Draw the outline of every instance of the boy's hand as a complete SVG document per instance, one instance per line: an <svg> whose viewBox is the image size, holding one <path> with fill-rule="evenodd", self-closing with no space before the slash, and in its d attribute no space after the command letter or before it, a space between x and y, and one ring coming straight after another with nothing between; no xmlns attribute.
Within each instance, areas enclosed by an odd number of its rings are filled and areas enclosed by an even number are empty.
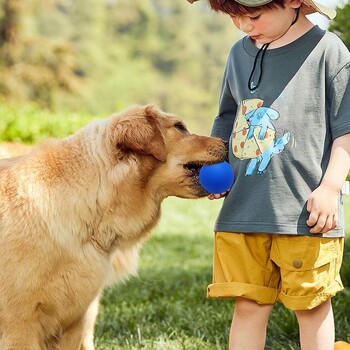
<svg viewBox="0 0 350 350"><path fill-rule="evenodd" d="M310 232L315 234L320 233L326 233L336 228L338 221L338 201L339 191L325 185L320 185L317 189L312 192L307 202L307 210L310 214L306 224L311 227Z"/></svg>
<svg viewBox="0 0 350 350"><path fill-rule="evenodd" d="M210 194L208 195L208 199L212 200L215 199L220 199L227 196L229 192L230 191L226 191L226 192L219 194Z"/></svg>

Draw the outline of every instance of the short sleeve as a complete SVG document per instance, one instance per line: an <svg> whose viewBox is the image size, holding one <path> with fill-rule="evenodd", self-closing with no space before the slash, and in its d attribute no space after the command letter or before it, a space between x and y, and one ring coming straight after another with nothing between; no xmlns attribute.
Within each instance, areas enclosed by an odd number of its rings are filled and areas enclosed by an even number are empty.
<svg viewBox="0 0 350 350"><path fill-rule="evenodd" d="M339 72L334 78L331 83L330 90L330 108L329 112L330 116L330 126L333 140L345 134L350 133L350 63L347 63Z"/></svg>

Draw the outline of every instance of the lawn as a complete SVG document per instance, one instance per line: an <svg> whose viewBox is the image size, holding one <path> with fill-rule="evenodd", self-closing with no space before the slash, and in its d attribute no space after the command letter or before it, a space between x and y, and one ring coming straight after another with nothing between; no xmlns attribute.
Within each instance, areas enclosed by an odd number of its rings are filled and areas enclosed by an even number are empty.
<svg viewBox="0 0 350 350"><path fill-rule="evenodd" d="M222 201L210 201L206 199L194 201L171 198L164 202L162 219L157 229L141 251L139 276L131 278L126 282L106 289L101 304L96 331L96 345L99 350L183 350L214 350L227 349L228 335L234 305L232 300L220 300L206 299L206 288L211 279L213 235L212 228ZM18 106L0 103L0 139L36 143L50 137L62 137L73 132L94 118L83 115L50 113L33 106L22 105ZM268 331L268 343L266 349L279 350L299 350L298 341L297 323L293 314L277 304L271 316ZM341 273L346 290L334 298L333 302L336 324L336 338L350 341L350 196L346 197L348 236L344 261Z"/></svg>
<svg viewBox="0 0 350 350"><path fill-rule="evenodd" d="M105 350L125 349L164 350L193 349L202 350L227 349L228 333L234 304L232 300L222 300L206 299L206 285L211 282L212 248L213 242L212 229L221 201L202 200L192 201L171 198L164 202L162 219L151 239L146 243L141 252L139 276L132 278L126 282L109 288L105 291L96 328L96 344L98 349ZM269 324L267 349L276 350L300 350L298 343L298 328L294 314L278 304L273 311ZM346 290L334 298L333 303L336 322L336 338L350 341L350 240L348 240L342 271L342 275ZM346 196L346 205L350 208L350 198ZM350 220L348 215L346 227L350 227Z"/></svg>

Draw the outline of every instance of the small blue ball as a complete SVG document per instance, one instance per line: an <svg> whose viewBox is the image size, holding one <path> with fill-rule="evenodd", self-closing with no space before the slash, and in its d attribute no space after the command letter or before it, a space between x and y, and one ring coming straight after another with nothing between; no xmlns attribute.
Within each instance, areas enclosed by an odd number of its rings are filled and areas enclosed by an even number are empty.
<svg viewBox="0 0 350 350"><path fill-rule="evenodd" d="M199 174L199 180L202 187L208 192L212 194L218 194L223 193L230 189L234 182L234 173L230 164L226 162L219 163L210 165L202 167Z"/></svg>

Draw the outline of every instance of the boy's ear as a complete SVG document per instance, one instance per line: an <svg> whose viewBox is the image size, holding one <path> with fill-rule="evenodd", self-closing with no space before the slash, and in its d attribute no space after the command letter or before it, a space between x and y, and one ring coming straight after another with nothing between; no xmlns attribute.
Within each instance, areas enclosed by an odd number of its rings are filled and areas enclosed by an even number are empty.
<svg viewBox="0 0 350 350"><path fill-rule="evenodd" d="M303 3L303 1L301 0L285 0L285 4L287 2L291 8L297 9L300 8Z"/></svg>

